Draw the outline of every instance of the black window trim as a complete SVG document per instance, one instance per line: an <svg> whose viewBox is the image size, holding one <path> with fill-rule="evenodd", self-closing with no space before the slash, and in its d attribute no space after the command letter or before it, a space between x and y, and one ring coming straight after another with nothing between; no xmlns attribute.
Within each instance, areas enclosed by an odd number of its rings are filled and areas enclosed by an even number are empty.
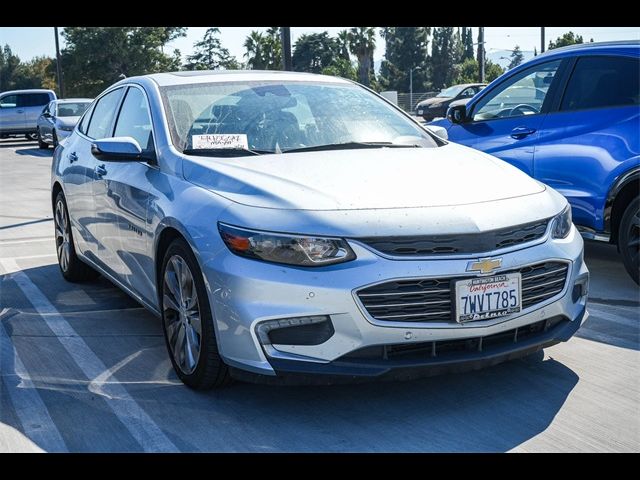
<svg viewBox="0 0 640 480"><path fill-rule="evenodd" d="M623 57L638 61L640 63L637 56L608 53L587 53L571 57L572 62L565 75L561 90L562 94L557 96L556 102L554 102L554 110L548 113L561 113L582 112L595 111L607 109L613 109L634 107L638 108L638 105L629 104L625 105L605 106L588 108L565 110L561 110L560 107L565 95L566 95L569 82L573 75L580 59L587 58L600 57L619 58Z"/></svg>
<svg viewBox="0 0 640 480"><path fill-rule="evenodd" d="M551 111L551 108L558 96L558 86L566 74L567 68L567 61L573 59L561 58L552 58L547 61L538 63L527 68L516 74L506 78L489 90L485 87L482 91L487 91L486 95L490 95L490 92L495 91L505 83L521 73L540 67L540 66L560 60L560 63L545 97L539 113L526 116L529 118L546 115ZM507 117L487 119L477 120L473 120L473 112L481 100L478 100L473 106L472 110L466 113L469 121L464 124L479 124L485 122L492 122L497 121L512 120L520 117Z"/></svg>
<svg viewBox="0 0 640 480"><path fill-rule="evenodd" d="M142 150L145 155L143 162L151 166L157 166L157 148L153 120L152 111L148 96L145 90L141 85L134 83L128 83L123 85L125 89L125 91L120 100L111 130L111 136L115 136L115 129L120 117L121 111L130 89L132 88L136 88L141 91L146 101L150 122L151 120L151 134L153 146L153 150L148 150L141 146Z"/></svg>

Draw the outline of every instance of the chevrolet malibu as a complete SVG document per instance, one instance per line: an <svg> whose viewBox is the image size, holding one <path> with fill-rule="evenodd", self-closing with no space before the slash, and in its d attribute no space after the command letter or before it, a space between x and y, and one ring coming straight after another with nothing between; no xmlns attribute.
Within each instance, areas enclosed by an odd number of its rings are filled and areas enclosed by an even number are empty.
<svg viewBox="0 0 640 480"><path fill-rule="evenodd" d="M485 366L528 354L570 338L585 319L589 274L583 259L583 242L572 223L567 201L558 193L495 157L440 139L390 103L358 84L332 77L297 73L255 72L177 72L127 78L110 87L94 101L66 141L55 149L52 170L52 201L59 266L64 278L75 283L103 275L161 318L167 347L175 372L186 385L199 389L222 386L234 378L279 382L331 382L366 377L404 378Z"/></svg>

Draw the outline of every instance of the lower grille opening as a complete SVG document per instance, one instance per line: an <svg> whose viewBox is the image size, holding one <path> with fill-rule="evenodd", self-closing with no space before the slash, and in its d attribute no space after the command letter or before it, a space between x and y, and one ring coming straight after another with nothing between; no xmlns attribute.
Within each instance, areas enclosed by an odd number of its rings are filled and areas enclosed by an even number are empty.
<svg viewBox="0 0 640 480"><path fill-rule="evenodd" d="M445 358L467 352L490 352L503 346L516 343L539 336L553 328L570 321L566 316L557 316L537 322L491 335L460 339L444 340L432 342L420 342L409 344L397 344L366 347L352 352L342 357L341 360L355 359L398 360L406 361L423 359L427 357Z"/></svg>

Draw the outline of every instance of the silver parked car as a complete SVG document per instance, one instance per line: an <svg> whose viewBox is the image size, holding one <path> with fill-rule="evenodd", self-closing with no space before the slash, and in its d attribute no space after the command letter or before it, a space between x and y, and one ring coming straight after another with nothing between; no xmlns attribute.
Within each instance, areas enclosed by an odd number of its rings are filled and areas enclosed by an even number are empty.
<svg viewBox="0 0 640 480"><path fill-rule="evenodd" d="M68 137L81 117L93 100L85 98L75 98L71 99L60 99L52 101L44 108L37 121L37 131L39 148L44 149L48 148L49 144L55 147L61 141Z"/></svg>
<svg viewBox="0 0 640 480"><path fill-rule="evenodd" d="M297 73L295 72L175 72L128 78L110 87L94 101L70 137L55 150L52 171L52 199L59 266L67 281L84 281L101 273L161 318L168 350L177 375L190 387L201 388L224 385L230 377L298 381L433 374L447 369L474 368L521 356L570 338L585 319L589 274L583 259L583 242L572 223L567 201L557 192L494 157L438 138L390 103L360 85L333 77Z"/></svg>
<svg viewBox="0 0 640 480"><path fill-rule="evenodd" d="M45 105L56 99L56 95L54 91L45 89L27 89L25 90L18 90L8 91L0 93L0 138L23 135L28 139L33 140L37 140L37 120Z"/></svg>

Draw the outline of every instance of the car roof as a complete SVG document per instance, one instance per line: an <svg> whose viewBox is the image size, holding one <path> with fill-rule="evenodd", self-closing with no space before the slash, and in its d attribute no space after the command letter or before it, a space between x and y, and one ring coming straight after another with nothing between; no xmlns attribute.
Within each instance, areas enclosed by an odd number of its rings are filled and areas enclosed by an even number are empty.
<svg viewBox="0 0 640 480"><path fill-rule="evenodd" d="M19 90L13 90L2 92L0 92L1 95L9 94L13 94L34 93L54 93L53 90L47 89L21 89Z"/></svg>
<svg viewBox="0 0 640 480"><path fill-rule="evenodd" d="M351 84L351 81L337 77L309 73L282 71L240 70L199 70L195 71L182 71L150 74L138 77L129 77L118 82L122 84L144 78L149 79L153 81L160 86L164 86L179 85L201 83L254 81L285 81L316 82L343 84Z"/></svg>
<svg viewBox="0 0 640 480"><path fill-rule="evenodd" d="M569 56L582 53L589 53L611 51L622 51L635 54L640 56L640 40L619 40L621 41L598 42L594 42L575 44L546 51L534 58L547 58L555 56Z"/></svg>

